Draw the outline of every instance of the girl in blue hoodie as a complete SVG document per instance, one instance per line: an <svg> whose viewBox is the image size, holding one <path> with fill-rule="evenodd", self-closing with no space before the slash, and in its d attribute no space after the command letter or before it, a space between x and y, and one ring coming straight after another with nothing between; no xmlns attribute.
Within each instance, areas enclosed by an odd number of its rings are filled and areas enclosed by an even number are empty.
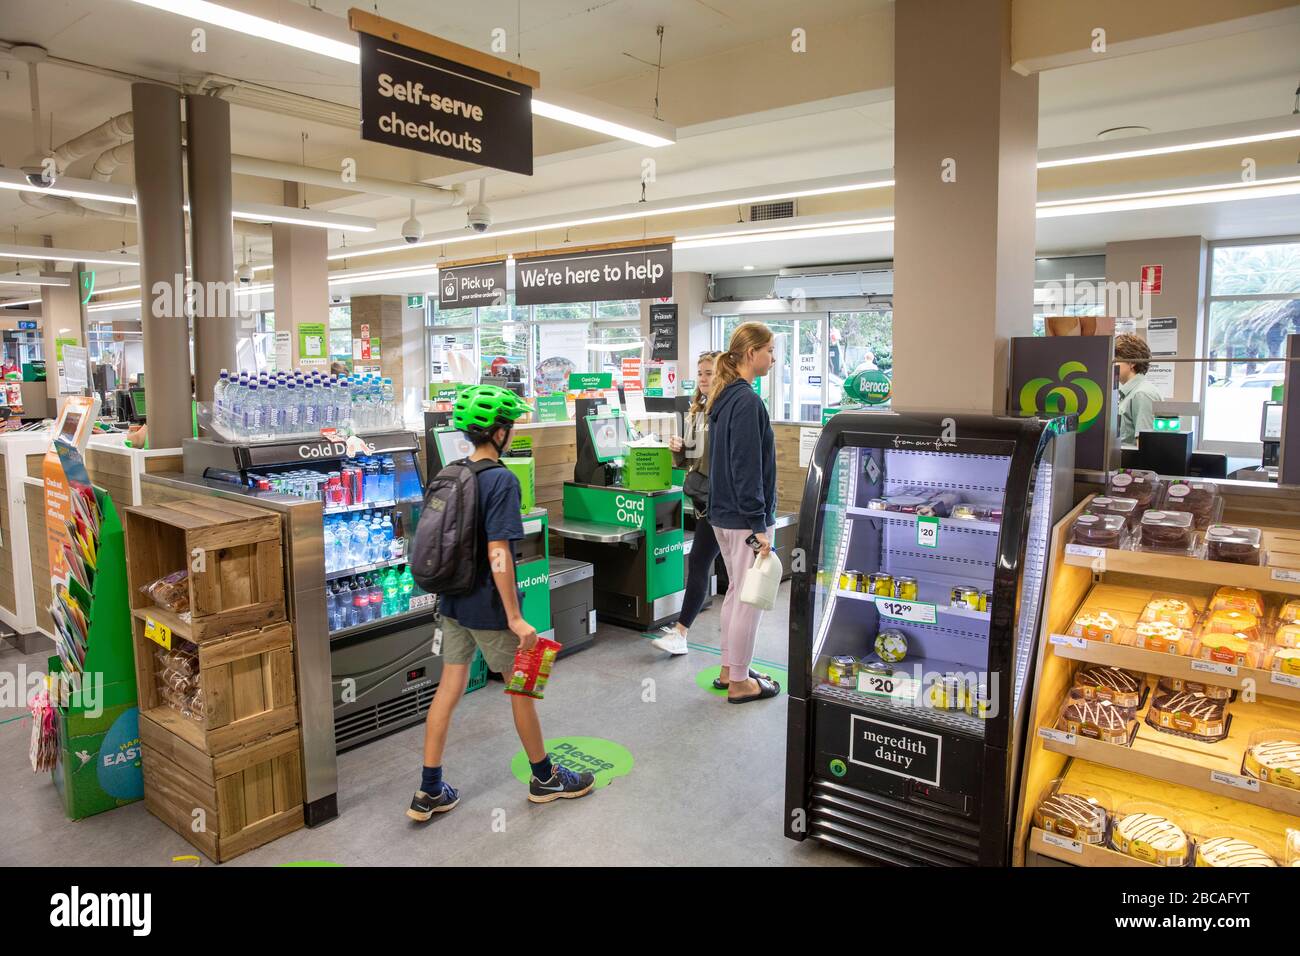
<svg viewBox="0 0 1300 956"><path fill-rule="evenodd" d="M722 672L718 681L727 685L729 703L741 703L775 697L781 688L771 677L750 670L762 611L738 600L756 553L766 556L771 551L776 505L776 473L774 436L765 404L752 387L756 378L767 373L775 360L773 332L763 322L745 322L734 330L727 350L716 358L714 386L708 403L710 489L709 516L730 581L721 612Z"/></svg>

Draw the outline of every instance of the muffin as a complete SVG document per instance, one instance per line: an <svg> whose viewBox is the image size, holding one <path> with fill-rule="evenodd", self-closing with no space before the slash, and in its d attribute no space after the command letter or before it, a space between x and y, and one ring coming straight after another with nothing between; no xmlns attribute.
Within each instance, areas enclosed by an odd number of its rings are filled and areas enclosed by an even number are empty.
<svg viewBox="0 0 1300 956"><path fill-rule="evenodd" d="M1194 519L1192 513L1173 511L1151 511L1144 512L1140 525L1142 550L1184 553L1191 552L1195 536Z"/></svg>
<svg viewBox="0 0 1300 956"><path fill-rule="evenodd" d="M1210 560L1259 566L1263 560L1263 554L1261 546L1262 535L1259 529L1253 528L1232 527L1225 525L1211 525L1205 531L1206 549L1206 558Z"/></svg>

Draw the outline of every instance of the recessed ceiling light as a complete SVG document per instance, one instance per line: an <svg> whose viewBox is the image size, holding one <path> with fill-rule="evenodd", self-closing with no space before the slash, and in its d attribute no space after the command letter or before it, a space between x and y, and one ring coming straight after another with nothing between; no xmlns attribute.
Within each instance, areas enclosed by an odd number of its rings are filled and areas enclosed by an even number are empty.
<svg viewBox="0 0 1300 956"><path fill-rule="evenodd" d="M1114 127L1102 130L1095 136L1098 140L1105 141L1146 134L1152 132L1149 127L1141 125L1127 125Z"/></svg>
<svg viewBox="0 0 1300 956"><path fill-rule="evenodd" d="M746 265L742 267L746 271L753 271L755 267L752 265Z"/></svg>

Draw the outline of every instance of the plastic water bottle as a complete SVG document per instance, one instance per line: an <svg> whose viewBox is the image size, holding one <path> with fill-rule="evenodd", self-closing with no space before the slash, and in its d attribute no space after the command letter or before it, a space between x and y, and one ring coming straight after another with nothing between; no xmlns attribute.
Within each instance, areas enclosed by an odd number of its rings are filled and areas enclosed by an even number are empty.
<svg viewBox="0 0 1300 956"><path fill-rule="evenodd" d="M214 426L225 431L228 427L227 393L230 387L230 378L228 370L222 369L219 374L219 378L213 389L213 404L212 413Z"/></svg>
<svg viewBox="0 0 1300 956"><path fill-rule="evenodd" d="M336 524L328 519L324 522L323 535L323 547L326 573L330 573L338 569L336 549L337 547Z"/></svg>
<svg viewBox="0 0 1300 956"><path fill-rule="evenodd" d="M281 436L284 432L284 410L280 398L279 389L276 382L273 380L268 383L264 399L266 411L266 432L273 437Z"/></svg>
<svg viewBox="0 0 1300 956"><path fill-rule="evenodd" d="M368 576L368 595L369 613L368 620L374 621L380 619L383 615L383 589L379 581L378 575L372 574Z"/></svg>
<svg viewBox="0 0 1300 956"><path fill-rule="evenodd" d="M381 408L385 427L396 427L397 421L397 414L395 388L391 378L384 377L381 384Z"/></svg>
<svg viewBox="0 0 1300 956"><path fill-rule="evenodd" d="M382 519L377 515L370 525L369 556L369 563L377 563L387 559L387 550L388 542L385 537Z"/></svg>
<svg viewBox="0 0 1300 956"><path fill-rule="evenodd" d="M354 519L352 526L351 558L354 565L369 563L369 523L366 516L359 514Z"/></svg>
<svg viewBox="0 0 1300 956"><path fill-rule="evenodd" d="M352 599L352 612L350 616L350 626L365 623L369 618L369 591L361 582L360 577L352 579L353 583L350 591Z"/></svg>
<svg viewBox="0 0 1300 956"><path fill-rule="evenodd" d="M309 381L305 383L302 399L302 407L301 420L302 428L305 433L317 433L321 427L318 419L319 409L313 384Z"/></svg>
<svg viewBox="0 0 1300 956"><path fill-rule="evenodd" d="M244 398L242 419L244 431L243 437L248 440L253 441L261 438L263 408L261 401L258 384L250 381Z"/></svg>
<svg viewBox="0 0 1300 956"><path fill-rule="evenodd" d="M381 525L382 538L383 542L380 557L376 560L385 561L390 560L396 556L393 553L393 546L395 539L393 523L391 515L385 515L382 520Z"/></svg>
<svg viewBox="0 0 1300 956"><path fill-rule="evenodd" d="M337 426L338 421L336 411L336 404L334 394L334 390L329 381L324 381L319 389L320 411L318 416L322 426Z"/></svg>
<svg viewBox="0 0 1300 956"><path fill-rule="evenodd" d="M352 389L351 384L348 378L344 377L339 381L338 399L339 421L341 423L348 422L353 417L352 406Z"/></svg>
<svg viewBox="0 0 1300 956"><path fill-rule="evenodd" d="M282 397L284 410L284 435L289 436L297 436L301 430L300 420L301 416L301 406L298 398L296 384L291 380L285 384Z"/></svg>
<svg viewBox="0 0 1300 956"><path fill-rule="evenodd" d="M399 589L401 597L400 607L403 612L409 611L411 602L415 588L415 583L409 565L405 565L402 569L399 579Z"/></svg>
<svg viewBox="0 0 1300 956"><path fill-rule="evenodd" d="M247 437L244 420L245 406L247 391L246 380L242 379L232 384L227 394L228 414L226 426L231 435L237 440L241 440Z"/></svg>
<svg viewBox="0 0 1300 956"><path fill-rule="evenodd" d="M382 589L383 593L382 612L385 617L400 613L400 585L398 576L394 568L389 568L382 578Z"/></svg>
<svg viewBox="0 0 1300 956"><path fill-rule="evenodd" d="M396 471L395 464L391 456L383 456L381 460L381 468L380 487L383 500L395 500L396 496Z"/></svg>
<svg viewBox="0 0 1300 956"><path fill-rule="evenodd" d="M351 530L347 522L340 517L331 518L334 524L334 530L335 550L333 558L333 570L341 570L350 566L351 544Z"/></svg>

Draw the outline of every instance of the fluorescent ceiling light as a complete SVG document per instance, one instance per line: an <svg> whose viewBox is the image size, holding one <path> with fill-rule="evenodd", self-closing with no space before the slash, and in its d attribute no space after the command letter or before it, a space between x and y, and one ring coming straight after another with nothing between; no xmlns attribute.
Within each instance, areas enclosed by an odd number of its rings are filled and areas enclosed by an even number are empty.
<svg viewBox="0 0 1300 956"><path fill-rule="evenodd" d="M0 309L6 308L17 307L25 305L38 304L42 301L39 297L21 300L0 300Z"/></svg>
<svg viewBox="0 0 1300 956"><path fill-rule="evenodd" d="M674 249L692 249L811 238L822 238L893 231L895 217L880 217L873 219L863 219L826 223L800 228L789 228L757 231L749 230L710 234L678 239L673 243Z"/></svg>
<svg viewBox="0 0 1300 956"><path fill-rule="evenodd" d="M376 221L368 218L263 203L241 202L232 210L232 218L261 222L274 222L358 232L373 232L377 227Z"/></svg>
<svg viewBox="0 0 1300 956"><path fill-rule="evenodd" d="M330 287L350 285L362 282L379 281L390 279L411 278L436 274L440 270L435 266L422 265L403 269L398 268L361 273L354 273L350 270L328 280Z"/></svg>
<svg viewBox="0 0 1300 956"><path fill-rule="evenodd" d="M1106 143L1051 148L1039 151L1038 169L1123 160L1279 140L1300 137L1300 119L1292 115L1284 118L1245 122L1216 127L1131 138L1128 148Z"/></svg>
<svg viewBox="0 0 1300 956"><path fill-rule="evenodd" d="M59 177L51 186L33 186L19 169L0 168L0 188L68 198L79 198L110 202L125 205L135 205L135 199L129 187L111 183L105 183L68 177Z"/></svg>
<svg viewBox="0 0 1300 956"><path fill-rule="evenodd" d="M463 231L428 238L416 243L396 242L336 250L326 257L332 261L531 233L713 209L781 200L892 187L894 179L854 176L822 181L821 185L780 184L764 188L731 191L706 200L662 200L615 207L610 211L569 219L532 219L482 233Z"/></svg>
<svg viewBox="0 0 1300 956"><path fill-rule="evenodd" d="M575 94L556 90L534 91L531 102L533 114L653 148L673 145L676 140L676 131L674 127L657 119L642 117L635 113Z"/></svg>
<svg viewBox="0 0 1300 956"><path fill-rule="evenodd" d="M127 254L110 254L96 251L23 246L8 244L0 244L0 261L7 259L44 260L67 262L78 262L129 267L139 267L139 257Z"/></svg>
<svg viewBox="0 0 1300 956"><path fill-rule="evenodd" d="M1036 214L1039 219L1140 210L1278 197L1300 194L1300 175L1247 183L1237 182L1177 189L1154 190L1146 192L1106 195L1082 199L1039 202Z"/></svg>
<svg viewBox="0 0 1300 956"><path fill-rule="evenodd" d="M34 274L29 276L18 273L0 274L0 285L4 285L60 287L68 287L71 279L67 276L55 276Z"/></svg>
<svg viewBox="0 0 1300 956"><path fill-rule="evenodd" d="M227 0L223 5L201 0L134 0L139 4L354 64L359 63L360 53L354 37L345 22L307 6L294 3L275 3L273 7L278 19L269 19L244 11L254 9L264 9L272 5L241 0Z"/></svg>
<svg viewBox="0 0 1300 956"><path fill-rule="evenodd" d="M589 350L596 351L610 352L619 351L628 351L636 348L640 348L644 345L641 340L624 343L589 343L587 347Z"/></svg>

